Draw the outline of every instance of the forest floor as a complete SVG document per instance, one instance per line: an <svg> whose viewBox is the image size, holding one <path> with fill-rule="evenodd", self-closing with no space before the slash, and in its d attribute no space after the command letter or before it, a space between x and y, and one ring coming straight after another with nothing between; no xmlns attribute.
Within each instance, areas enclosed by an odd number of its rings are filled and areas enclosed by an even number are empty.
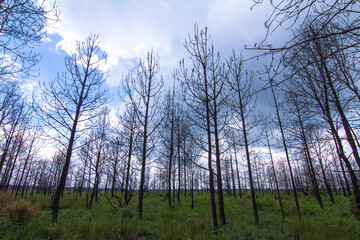
<svg viewBox="0 0 360 240"><path fill-rule="evenodd" d="M0 239L126 239L130 240L141 239L328 239L359 239L360 233L360 213L354 206L354 201L341 195L334 196L336 203L332 204L326 196L322 195L324 203L324 209L320 208L314 196L301 196L299 201L301 209L302 217L298 217L294 201L292 196L282 193L282 199L286 216L283 223L278 202L272 193L257 194L260 224L255 225L250 194L246 192L242 198L225 197L225 207L227 222L225 227L220 228L217 236L213 233L209 194L203 193L195 193L194 198L195 208L190 209L191 201L190 196L181 195L181 203L175 202L175 208L169 209L165 194L151 193L144 200L144 210L142 219L138 218L137 205L137 195L134 195L128 207L118 208L116 199L108 200L111 195L100 194L97 202L93 201L92 209L85 208L85 193L80 197L72 192L65 193L60 202L60 210L57 223L51 223L51 196L45 196L41 194L28 195L24 198L31 201L37 209L32 217L23 219L15 218L0 212ZM4 199L2 203L0 198L0 204L4 205Z"/></svg>

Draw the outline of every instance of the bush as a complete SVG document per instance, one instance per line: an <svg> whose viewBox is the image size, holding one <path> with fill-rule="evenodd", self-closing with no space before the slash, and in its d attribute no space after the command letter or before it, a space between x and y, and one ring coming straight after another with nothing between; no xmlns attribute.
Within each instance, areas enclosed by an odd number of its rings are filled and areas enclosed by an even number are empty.
<svg viewBox="0 0 360 240"><path fill-rule="evenodd" d="M30 201L27 201L23 199L19 200L21 201L13 201L7 204L3 209L3 215L8 218L12 221L18 223L24 223L37 213L39 208L39 204L36 204L32 205Z"/></svg>
<svg viewBox="0 0 360 240"><path fill-rule="evenodd" d="M10 203L14 202L14 197L10 192L6 192L0 191L0 213L2 213L3 209Z"/></svg>

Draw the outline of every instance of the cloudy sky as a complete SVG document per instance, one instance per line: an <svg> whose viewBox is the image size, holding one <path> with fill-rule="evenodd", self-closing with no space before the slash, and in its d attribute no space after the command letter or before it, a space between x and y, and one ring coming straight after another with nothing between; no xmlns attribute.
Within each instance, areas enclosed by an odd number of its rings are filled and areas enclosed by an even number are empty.
<svg viewBox="0 0 360 240"><path fill-rule="evenodd" d="M100 47L108 54L108 60L105 68L110 74L107 83L114 93L121 80L122 76L134 67L150 48L154 48L160 56L161 74L166 82L172 82L171 74L178 65L179 60L188 56L183 46L184 41L188 34L192 35L195 22L201 28L207 26L215 47L223 57L227 57L232 49L247 55L255 54L244 50L245 45L250 46L263 40L266 34L264 23L271 13L271 9L266 2L251 9L254 1L250 0L134 0L62 0L57 2L60 13L60 21L47 28L48 38L43 43L40 48L42 60L38 67L40 71L40 76L31 80L29 84L36 85L40 82L47 81L55 77L56 73L64 70L64 56L70 53L75 41L85 39L90 33L99 34L101 43ZM279 38L278 34L272 37ZM115 99L113 106L117 104Z"/></svg>

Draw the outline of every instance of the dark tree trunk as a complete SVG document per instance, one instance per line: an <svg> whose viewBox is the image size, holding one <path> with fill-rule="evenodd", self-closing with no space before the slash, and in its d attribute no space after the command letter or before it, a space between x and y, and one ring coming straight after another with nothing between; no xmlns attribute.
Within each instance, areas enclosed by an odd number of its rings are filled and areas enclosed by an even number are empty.
<svg viewBox="0 0 360 240"><path fill-rule="evenodd" d="M147 100L145 106L145 113L143 129L143 143L141 162L140 187L139 185L139 196L138 205L139 217L142 218L143 212L143 202L144 194L145 174L146 165L147 145L147 140L148 134L147 136L148 127L148 123L149 119L148 118L150 100L150 96L151 84L152 80L150 77L148 84L148 89Z"/></svg>
<svg viewBox="0 0 360 240"><path fill-rule="evenodd" d="M217 125L217 120L215 116L214 119L214 132L215 138L216 158L217 178L218 194L219 208L219 212L221 223L222 225L226 225L226 219L224 205L223 192L221 168L220 148ZM213 114L216 115L216 112Z"/></svg>
<svg viewBox="0 0 360 240"><path fill-rule="evenodd" d="M248 167L248 173L250 185L251 194L253 210L254 214L255 220L256 225L260 224L259 223L258 209L257 208L255 192L253 180L251 165L250 155L248 141L247 136L247 132L246 127L245 118L242 101L242 97L240 93L240 91L238 91L238 99L240 106L241 119L242 123L242 128L244 140L246 154L246 158ZM240 86L238 86L238 89L240 89Z"/></svg>
<svg viewBox="0 0 360 240"><path fill-rule="evenodd" d="M232 187L234 197L236 198L236 192L235 179L233 165L232 157L230 154L230 161L231 171Z"/></svg>
<svg viewBox="0 0 360 240"><path fill-rule="evenodd" d="M52 218L53 222L56 222L58 217L59 205L61 194L65 188L66 180L70 164L71 157L72 153L72 150L75 138L76 129L79 116L80 108L80 106L79 106L75 117L75 121L73 123L71 134L68 145L67 150L64 167L63 168L61 175L59 184L55 193L55 194L52 205Z"/></svg>
<svg viewBox="0 0 360 240"><path fill-rule="evenodd" d="M194 173L192 173L191 178L191 207L193 210L194 206Z"/></svg>
<svg viewBox="0 0 360 240"><path fill-rule="evenodd" d="M268 136L268 133L266 132L267 141L269 152L271 163L272 168L274 175L275 182L277 195L278 197L280 207L282 215L282 218L284 222L285 220L285 216L282 203L281 198L277 176L275 168L272 154L271 150L270 143Z"/></svg>
<svg viewBox="0 0 360 240"><path fill-rule="evenodd" d="M31 168L31 162L30 165L25 177L25 179L22 187L21 198L23 198L25 190L27 187L26 188L27 181Z"/></svg>
<svg viewBox="0 0 360 240"><path fill-rule="evenodd" d="M116 159L114 163L113 172L112 180L111 191L111 196L114 197L115 185L116 181L117 169L117 164L118 160Z"/></svg>
<svg viewBox="0 0 360 240"><path fill-rule="evenodd" d="M183 143L184 143L183 146L184 144L183 149L183 158L184 174L184 180L185 178L184 185L184 195L186 199L187 193L187 175L186 171L187 171L186 163L187 165L186 160L186 153L185 155L186 147L186 141L185 139L187 138L184 138Z"/></svg>
<svg viewBox="0 0 360 240"><path fill-rule="evenodd" d="M242 191L240 179L240 175L238 165L237 157L237 153L235 144L235 142L233 146L234 146L235 161L237 174L238 185L239 193L239 197L242 198Z"/></svg>
<svg viewBox="0 0 360 240"><path fill-rule="evenodd" d="M298 214L299 217L301 217L300 207L299 204L298 200L297 191L294 178L290 161L287 147L286 143L285 136L283 129L279 111L277 102L275 94L273 87L273 81L274 80L270 79L270 84L274 102L275 107L278 121L281 133L283 145L285 152L288 165L289 169L290 176L292 185L293 193L295 201L296 207Z"/></svg>
<svg viewBox="0 0 360 240"><path fill-rule="evenodd" d="M333 81L331 77L330 71L328 68L327 64L323 55L323 51L321 46L318 41L315 41L315 46L317 53L320 57L319 70L321 72L323 79L325 85L325 81L326 82L330 89L332 94L337 111L339 113L341 120L343 126L347 137L347 140L352 149L353 153L353 156L355 159L359 168L360 168L360 158L355 140L352 134L351 127L344 112L342 105L337 92L334 86Z"/></svg>
<svg viewBox="0 0 360 240"><path fill-rule="evenodd" d="M181 186L181 161L180 146L181 142L180 141L180 124L178 124L177 135L178 135L177 144L178 161L178 185L177 198L179 204L180 202ZM185 180L186 182L186 179Z"/></svg>
<svg viewBox="0 0 360 240"><path fill-rule="evenodd" d="M124 197L125 201L125 205L127 206L129 202L129 188L130 170L131 162L133 143L134 131L135 125L134 127L135 121L135 114L136 113L132 112L132 119L130 131L129 146L128 153L128 157L126 171L125 190L125 195Z"/></svg>
<svg viewBox="0 0 360 240"><path fill-rule="evenodd" d="M172 161L174 149L173 143L174 133L174 123L173 108L171 111L171 135L170 144L169 161L168 178L168 185L169 189L168 190L168 200L169 208L172 208L171 195L171 179L172 165ZM175 192L175 189L174 190Z"/></svg>

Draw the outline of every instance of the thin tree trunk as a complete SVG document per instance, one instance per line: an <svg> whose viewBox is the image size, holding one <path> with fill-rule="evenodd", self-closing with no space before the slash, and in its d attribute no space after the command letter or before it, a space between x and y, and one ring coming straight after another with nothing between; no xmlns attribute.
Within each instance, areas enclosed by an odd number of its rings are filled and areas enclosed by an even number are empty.
<svg viewBox="0 0 360 240"><path fill-rule="evenodd" d="M150 77L148 84L148 89L147 98L145 106L145 113L143 129L143 143L141 162L141 170L140 179L139 196L138 205L139 217L142 218L143 212L143 202L144 194L145 174L146 163L147 147L147 141L148 121L149 107L151 85L152 80Z"/></svg>
<svg viewBox="0 0 360 240"><path fill-rule="evenodd" d="M232 186L233 194L236 200L236 190L235 181L234 170L233 166L232 155L230 155L230 162L231 168L231 172Z"/></svg>
<svg viewBox="0 0 360 240"><path fill-rule="evenodd" d="M279 111L277 102L275 94L273 87L273 81L274 80L270 79L270 84L274 102L276 112L279 125L281 133L283 145L287 161L289 169L292 186L293 192L294 197L297 211L298 212L298 216L301 217L300 207L299 205L296 187L294 178L290 161L287 147L286 143L285 136L283 129Z"/></svg>
<svg viewBox="0 0 360 240"><path fill-rule="evenodd" d="M284 222L285 220L285 216L282 203L281 198L277 176L274 163L272 154L271 149L270 143L268 135L268 133L266 130L266 135L267 141L269 152L271 163L272 168L274 175L275 182L277 194L280 207L282 215L282 218Z"/></svg>
<svg viewBox="0 0 360 240"><path fill-rule="evenodd" d="M239 197L242 198L242 192L240 178L239 167L238 169L237 153L235 143L233 144L234 148L235 160L237 175L238 185L239 193Z"/></svg>
<svg viewBox="0 0 360 240"><path fill-rule="evenodd" d="M132 119L130 131L129 145L128 154L128 158L126 171L125 190L125 195L124 197L125 201L125 205L127 206L129 202L129 186L130 172L131 160L133 144L134 131L135 125L134 127L135 121L135 112L132 112Z"/></svg>

